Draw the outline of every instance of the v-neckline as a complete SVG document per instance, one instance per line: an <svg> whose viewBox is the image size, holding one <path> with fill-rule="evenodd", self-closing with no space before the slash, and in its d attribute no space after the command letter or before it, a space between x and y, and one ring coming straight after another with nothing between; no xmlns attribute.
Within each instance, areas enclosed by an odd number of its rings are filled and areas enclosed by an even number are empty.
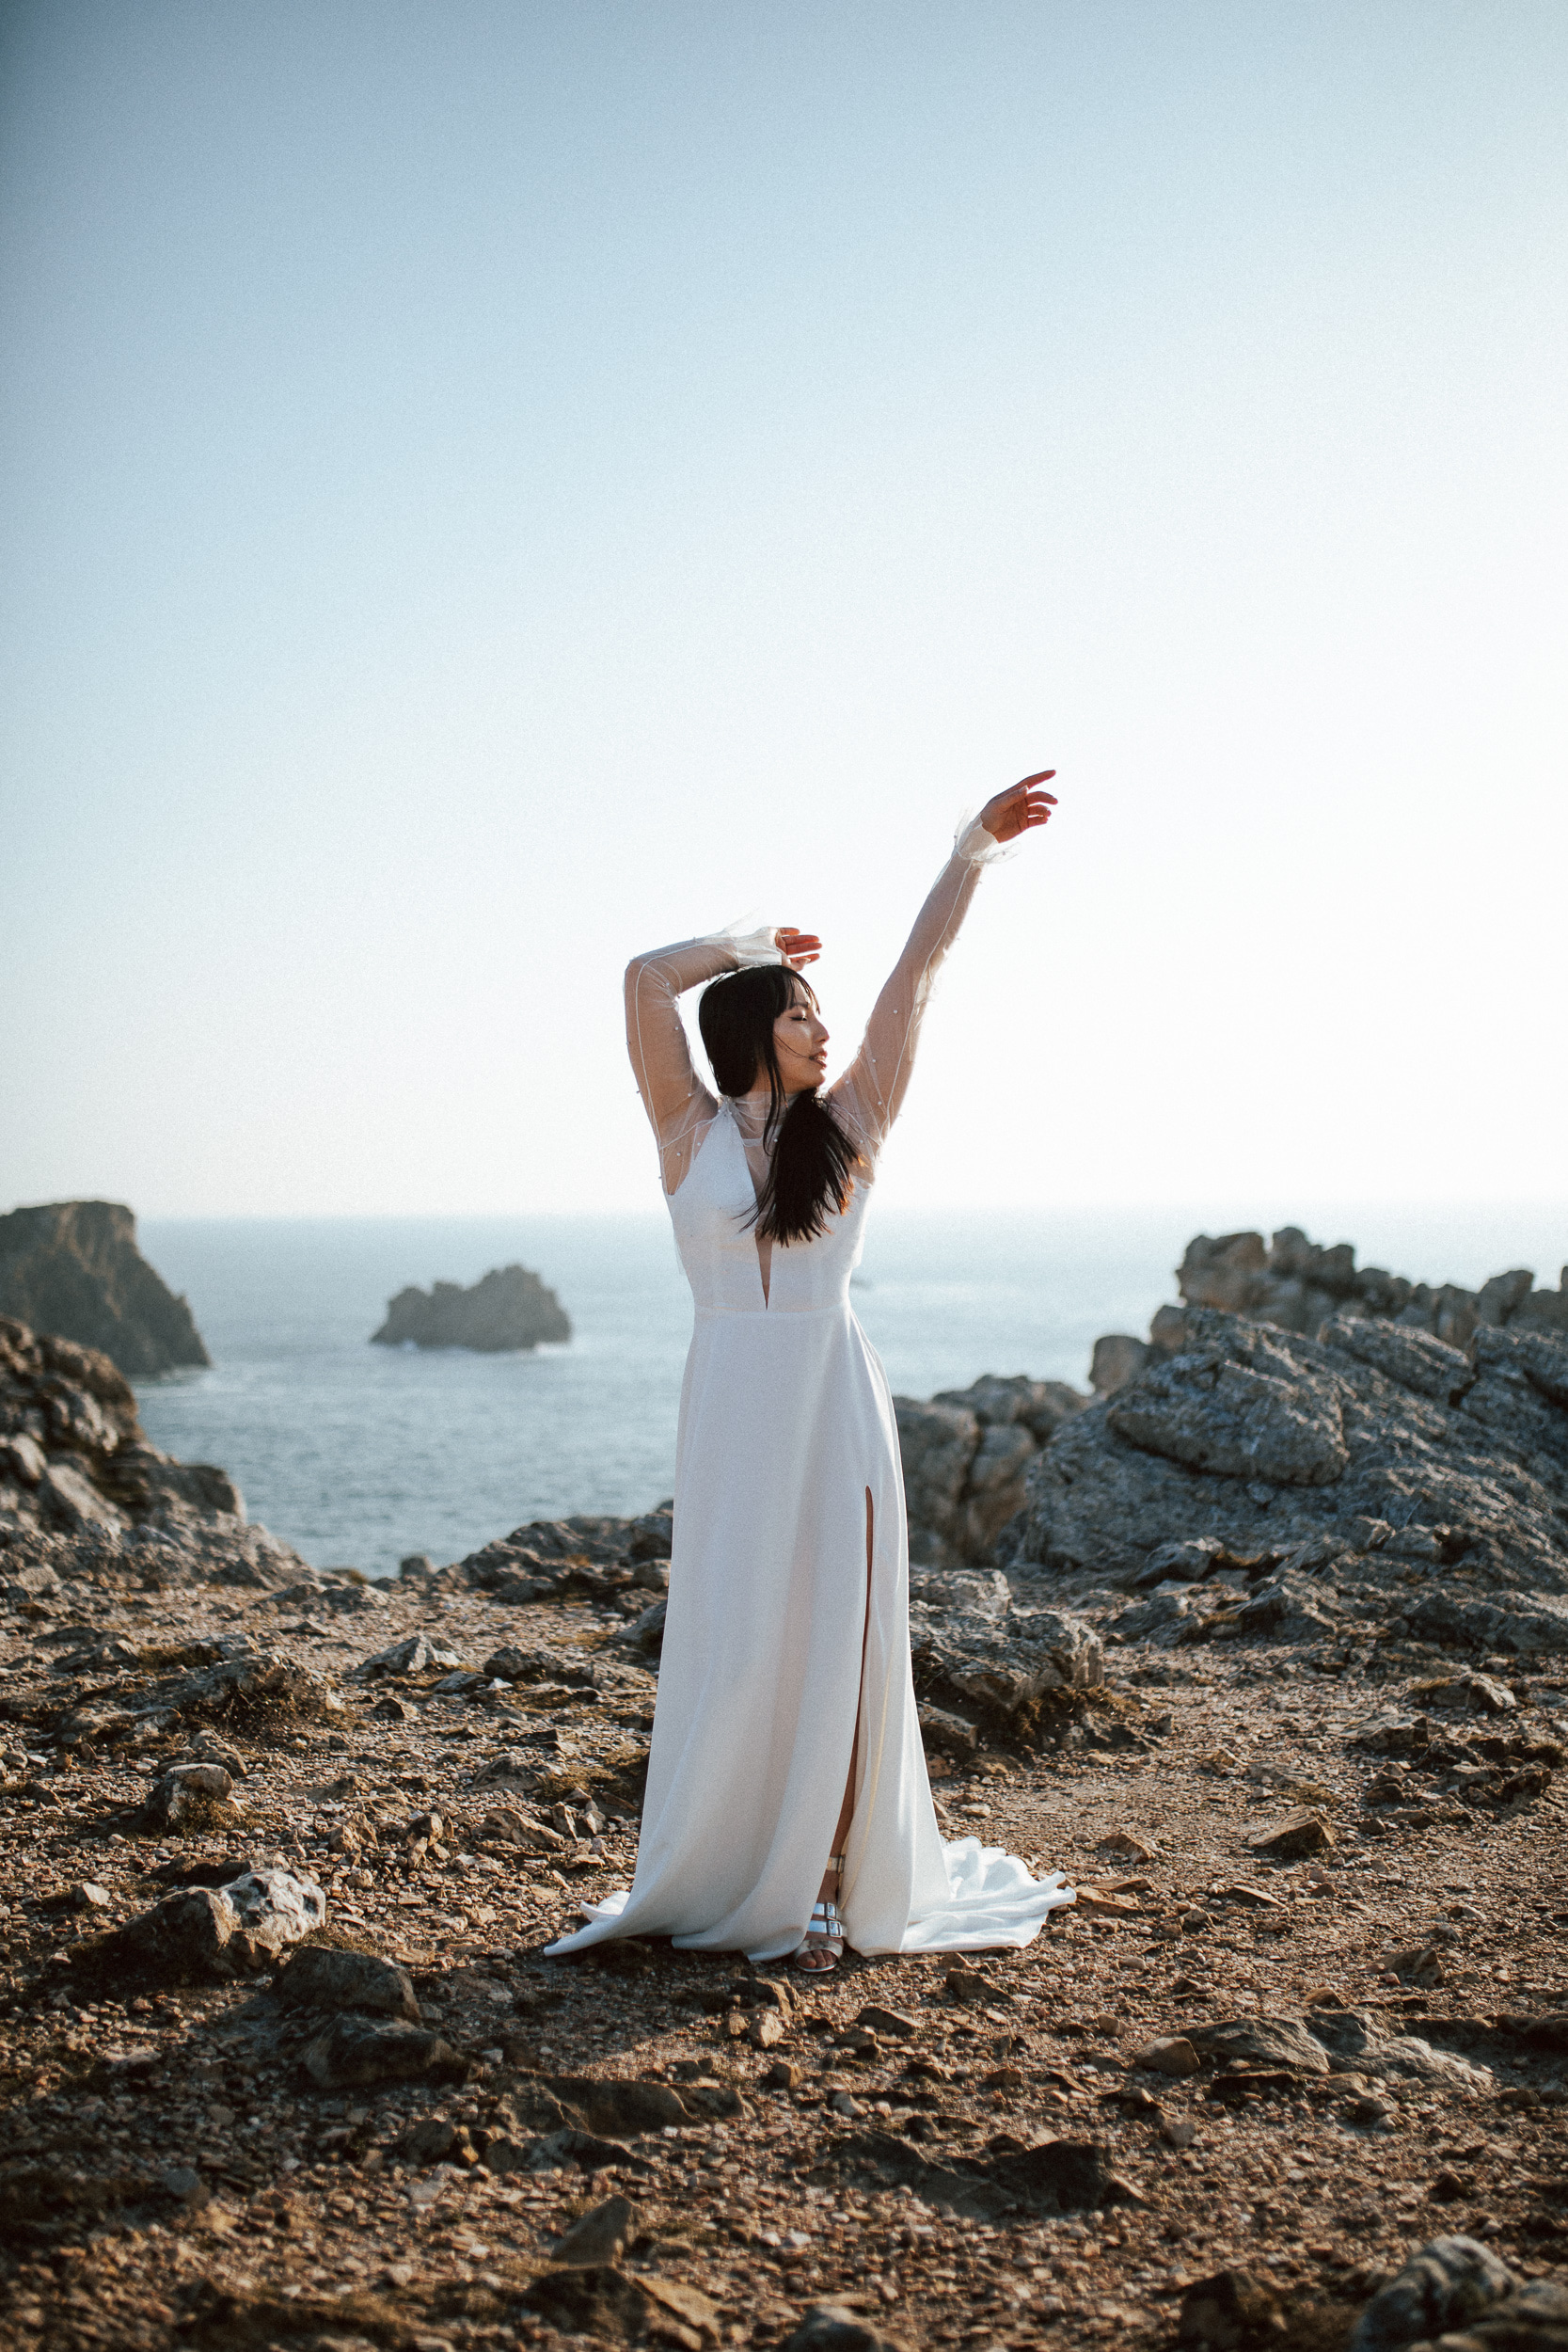
<svg viewBox="0 0 1568 2352"><path fill-rule="evenodd" d="M752 1231L758 1268L759 1280L765 1311L770 1309L770 1284L773 1247L771 1240L759 1234L753 1223ZM760 1196L749 1157L748 1140L734 1106L733 1099L726 1098L746 1176L751 1188L754 1209L760 1210Z"/></svg>

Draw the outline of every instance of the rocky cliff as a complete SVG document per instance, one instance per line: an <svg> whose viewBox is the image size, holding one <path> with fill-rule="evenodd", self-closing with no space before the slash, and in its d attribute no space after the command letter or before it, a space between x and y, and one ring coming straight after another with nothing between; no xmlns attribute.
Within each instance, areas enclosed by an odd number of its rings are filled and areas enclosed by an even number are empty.
<svg viewBox="0 0 1568 2352"><path fill-rule="evenodd" d="M1127 1340L1102 1397L1065 1422L1025 1468L1026 1507L997 1539L997 1561L1152 1595L1123 1630L1179 1643L1237 1637L1318 1645L1351 1655L1358 1642L1402 1638L1508 1658L1568 1649L1568 1294L1536 1289L1526 1270L1496 1278L1478 1292L1402 1282L1374 1269L1356 1275L1352 1250L1317 1251L1293 1231L1264 1250L1257 1234L1194 1243L1180 1269L1185 1308L1162 1310L1148 1344Z"/></svg>
<svg viewBox="0 0 1568 2352"><path fill-rule="evenodd" d="M147 1377L179 1368L205 1366L211 1361L187 1303L170 1291L136 1248L135 1216L125 1205L103 1201L72 1201L19 1209L0 1218L0 1313L107 1357L128 1379Z"/></svg>
<svg viewBox="0 0 1568 2352"><path fill-rule="evenodd" d="M398 1345L411 1343L423 1348L463 1347L480 1352L502 1352L531 1349L542 1343L563 1342L571 1338L571 1324L554 1293L531 1271L516 1264L487 1272L477 1284L467 1288L437 1280L427 1293L410 1285L390 1300L386 1321L372 1336L372 1343Z"/></svg>
<svg viewBox="0 0 1568 2352"><path fill-rule="evenodd" d="M61 1577L90 1577L110 1564L166 1582L212 1577L241 1583L267 1583L304 1565L291 1548L246 1521L241 1495L226 1472L210 1465L179 1463L146 1441L130 1386L107 1356L0 1317L0 1579L32 1576L48 1589Z"/></svg>

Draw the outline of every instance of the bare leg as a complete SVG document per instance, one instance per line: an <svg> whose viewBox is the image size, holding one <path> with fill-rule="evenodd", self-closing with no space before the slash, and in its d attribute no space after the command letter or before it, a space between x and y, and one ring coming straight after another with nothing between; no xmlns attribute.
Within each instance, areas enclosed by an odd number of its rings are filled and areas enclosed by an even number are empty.
<svg viewBox="0 0 1568 2352"><path fill-rule="evenodd" d="M858 1706L855 1737L841 1808L832 1839L832 1856L842 1857L853 1813L857 1757L861 1732L861 1711ZM865 1489L866 1518L866 1591L863 1635L861 1684L863 1689L865 1650L868 1639L870 1590L874 1536L874 1510L870 1488ZM831 1859L819 1887L818 1902L835 1901L840 1892L840 1871L837 1859ZM815 1960L808 1948L796 1963L808 1973L825 1973L834 1964L825 1953Z"/></svg>

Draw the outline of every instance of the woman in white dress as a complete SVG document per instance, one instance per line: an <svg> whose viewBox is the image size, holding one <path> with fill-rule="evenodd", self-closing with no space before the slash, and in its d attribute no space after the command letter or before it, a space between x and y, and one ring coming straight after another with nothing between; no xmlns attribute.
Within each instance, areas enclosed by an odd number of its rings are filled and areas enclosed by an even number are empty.
<svg viewBox="0 0 1568 2352"><path fill-rule="evenodd" d="M958 840L874 1009L859 1051L840 1078L825 1089L827 1033L801 969L817 959L819 941L784 926L745 938L719 934L635 957L626 973L627 1049L658 1146L665 1192L696 1312L680 1407L669 1603L634 1884L587 1911L588 1926L549 1947L564 1955L609 1937L665 1933L685 1948L743 1950L758 1963L793 1955L803 1969L832 1970L847 1942L866 1953L1022 1946L1070 1895L1058 1875L1036 1882L1019 1860L969 1837L943 1845L931 1803L910 1665L906 1519L895 1421L885 1375L848 1303L878 1156L903 1100L930 984L974 896L983 864L1050 816L1047 771L994 797ZM699 1021L720 1091L717 1099L694 1073L676 999L706 982Z"/></svg>

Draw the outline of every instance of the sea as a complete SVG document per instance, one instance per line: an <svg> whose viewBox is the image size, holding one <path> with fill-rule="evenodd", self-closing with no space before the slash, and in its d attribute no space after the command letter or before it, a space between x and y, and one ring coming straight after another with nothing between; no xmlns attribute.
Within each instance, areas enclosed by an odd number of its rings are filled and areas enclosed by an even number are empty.
<svg viewBox="0 0 1568 2352"><path fill-rule="evenodd" d="M139 1384L138 1406L151 1442L180 1458L218 1463L238 1481L249 1513L315 1564L388 1576L412 1552L449 1562L533 1518L642 1512L671 1494L680 1382L692 1315L666 1216L644 1216L145 1220L138 1234L144 1252L172 1288L187 1296L213 1360L211 1368ZM1174 1271L1190 1234L1287 1220L1203 1216L1191 1209L948 1214L890 1210L872 1220L852 1301L896 1392L923 1398L994 1372L1085 1383L1093 1341L1104 1331L1145 1333L1155 1307L1177 1296ZM1526 1263L1553 1284L1568 1249L1568 1213L1559 1209L1382 1209L1295 1216L1316 1240L1356 1239L1360 1259L1420 1279L1478 1284L1489 1273ZM574 1327L570 1342L503 1356L370 1344L393 1293L439 1279L467 1283L513 1262L531 1267L556 1292Z"/></svg>

